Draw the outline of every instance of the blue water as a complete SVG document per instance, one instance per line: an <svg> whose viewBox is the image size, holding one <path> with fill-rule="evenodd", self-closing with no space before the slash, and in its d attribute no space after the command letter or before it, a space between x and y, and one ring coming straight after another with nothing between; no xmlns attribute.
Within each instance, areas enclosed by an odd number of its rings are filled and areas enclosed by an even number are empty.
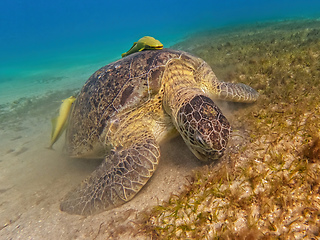
<svg viewBox="0 0 320 240"><path fill-rule="evenodd" d="M0 0L0 82L27 79L28 74L50 70L56 72L64 69L103 61L107 63L119 58L121 54L129 49L133 42L146 35L150 35L160 40L167 47L184 38L190 33L212 28L235 24L255 22L269 20L295 18L320 18L320 0L264 0L260 1L252 0L229 0L175 1L171 0L153 1L145 1L137 0L133 1L119 0L115 1L105 0L58 0L52 1L34 0L30 1L16 0Z"/></svg>

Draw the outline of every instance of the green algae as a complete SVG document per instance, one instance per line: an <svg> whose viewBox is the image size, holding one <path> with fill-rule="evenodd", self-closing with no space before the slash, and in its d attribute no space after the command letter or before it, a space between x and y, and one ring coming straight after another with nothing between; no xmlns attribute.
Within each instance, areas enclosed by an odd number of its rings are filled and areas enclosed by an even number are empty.
<svg viewBox="0 0 320 240"><path fill-rule="evenodd" d="M188 51L202 58L210 64L218 77L223 80L248 84L259 91L260 97L257 103L245 108L240 105L232 110L231 123L235 129L245 129L249 136L238 152L230 151L221 164L206 167L196 172L190 184L180 196L172 196L170 200L155 208L141 225L145 232L153 238L158 239L314 239L320 236L320 106L320 65L319 61L320 51L320 20L301 20L260 24L255 26L247 26L204 33L200 36L195 36L173 47ZM232 149L232 138L230 144Z"/></svg>

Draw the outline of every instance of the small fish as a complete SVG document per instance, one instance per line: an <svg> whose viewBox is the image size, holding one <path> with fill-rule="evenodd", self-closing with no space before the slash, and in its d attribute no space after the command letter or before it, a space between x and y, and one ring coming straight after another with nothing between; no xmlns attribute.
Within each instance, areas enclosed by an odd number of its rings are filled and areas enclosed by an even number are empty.
<svg viewBox="0 0 320 240"><path fill-rule="evenodd" d="M155 39L155 38L149 36L145 36L137 41L138 42L134 42L133 46L126 52L122 54L122 57L124 57L133 53L145 50L159 50L163 49L163 45L160 41Z"/></svg>
<svg viewBox="0 0 320 240"><path fill-rule="evenodd" d="M55 118L53 118L51 122L52 122L51 142L50 146L47 148L52 149L53 144L57 141L65 129L67 125L67 121L73 102L77 99L73 96L63 100L59 110L59 116Z"/></svg>

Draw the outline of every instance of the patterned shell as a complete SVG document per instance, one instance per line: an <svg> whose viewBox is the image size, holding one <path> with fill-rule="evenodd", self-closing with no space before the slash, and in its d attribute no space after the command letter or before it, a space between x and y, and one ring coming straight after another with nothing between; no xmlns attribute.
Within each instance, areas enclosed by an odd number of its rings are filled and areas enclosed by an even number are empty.
<svg viewBox="0 0 320 240"><path fill-rule="evenodd" d="M176 58L181 58L185 59L196 66L204 61L187 53L180 51L165 49L163 50L154 50L135 53L103 67L96 71L88 80L85 84L75 102L70 117L67 132L67 150L70 155L76 157L83 154L77 153L78 149L86 148L85 151L90 152L94 152L94 156L87 157L99 157L98 151L103 157L105 144L102 144L103 140L103 132L106 126L112 117L119 112L133 110L154 96L159 90L161 86L163 73L168 62Z"/></svg>

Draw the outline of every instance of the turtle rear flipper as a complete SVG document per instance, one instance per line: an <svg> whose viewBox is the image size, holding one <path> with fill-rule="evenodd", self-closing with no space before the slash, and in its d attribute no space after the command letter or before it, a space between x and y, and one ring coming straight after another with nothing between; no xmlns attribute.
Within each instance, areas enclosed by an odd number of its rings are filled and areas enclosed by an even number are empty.
<svg viewBox="0 0 320 240"><path fill-rule="evenodd" d="M75 189L67 194L67 195L60 205L60 209L71 214L88 215L94 214L119 206L133 198L137 193L146 183L152 175L158 163L160 155L159 148L154 139L150 137L150 138L139 139L139 142L132 144L129 148L118 151L112 151L110 155L108 155L100 166L84 181Z"/></svg>

